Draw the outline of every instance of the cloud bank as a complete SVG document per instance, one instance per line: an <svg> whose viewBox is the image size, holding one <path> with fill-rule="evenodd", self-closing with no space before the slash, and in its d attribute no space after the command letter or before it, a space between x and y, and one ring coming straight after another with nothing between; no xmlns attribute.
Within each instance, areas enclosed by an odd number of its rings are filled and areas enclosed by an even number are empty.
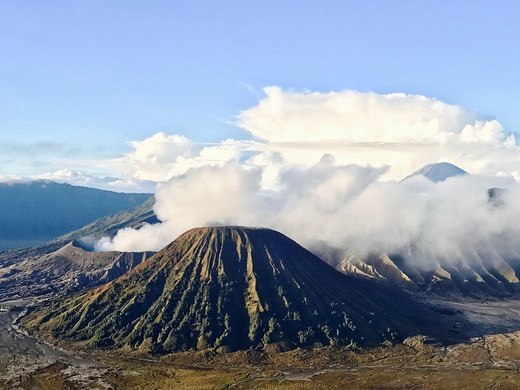
<svg viewBox="0 0 520 390"><path fill-rule="evenodd" d="M101 178L96 176L87 174L79 171L68 169L61 169L53 172L47 172L37 175L32 175L31 180L47 180L59 183L65 183L78 186L96 188L109 191L124 192L150 193L154 193L157 185L156 182L144 180L127 180L111 177L105 177Z"/></svg>
<svg viewBox="0 0 520 390"><path fill-rule="evenodd" d="M356 164L362 166L387 167L384 179L399 180L424 165L441 161L448 161L476 174L519 176L520 156L514 135L507 133L496 119L488 119L474 112L424 96L398 93L385 95L352 91L323 93L286 91L278 87L266 87L264 96L257 105L241 112L236 119L236 124L250 132L255 140L238 140L228 139L212 144L199 144L183 136L158 133L144 140L131 142L132 151L122 157L102 162L104 167L120 172L126 179L162 182L185 173L190 169L206 165L221 166L229 161L239 161L243 165L263 168L263 186L275 185L283 171L297 164L309 165L318 162L324 154L332 154L340 165Z"/></svg>
<svg viewBox="0 0 520 390"><path fill-rule="evenodd" d="M189 228L213 224L227 224L271 227L281 231L306 246L315 250L332 249L360 256L373 252L422 254L426 258L430 256L458 256L469 247L489 251L499 247L503 253L520 254L520 246L510 239L520 232L515 223L520 215L518 175L520 164L520 150L513 135L507 134L497 120L484 118L468 110L419 95L362 93L351 91L327 93L285 91L271 86L257 105L238 114L237 124L251 132L255 140L227 140L211 145L199 145L182 136L159 133L145 140L133 143L133 151L111 163L125 166L132 179L161 181L156 194L156 214L163 223L138 230L124 229L112 240L106 238L98 243L97 250L158 250ZM432 183L420 176L401 183L397 181L424 165L440 161L449 161L470 172L471 176L452 178L440 183ZM508 188L499 207L489 201L487 191L491 187Z"/></svg>
<svg viewBox="0 0 520 390"><path fill-rule="evenodd" d="M266 141L272 150L279 151L290 163L302 163L312 158L316 160L325 153L332 153L339 163L379 166L388 165L387 179L399 179L427 163L449 161L475 173L493 175L499 170L509 173L513 162L518 167L520 161L514 135L507 135L498 120L488 120L459 106L451 105L419 95L362 93L353 91L322 93L285 91L277 87L265 88L266 97L256 106L242 112L238 118L238 125L249 131L255 136Z"/></svg>
<svg viewBox="0 0 520 390"><path fill-rule="evenodd" d="M317 252L333 251L342 255L330 261L340 261L342 256L351 255L363 257L372 252L395 253L420 253L422 257L414 260L427 264L429 257L458 258L468 251L495 251L498 247L502 256L520 255L520 244L514 237L520 235L520 226L517 222L520 216L520 206L517 201L520 194L520 186L510 178L475 176L458 176L439 183L433 183L422 177L415 177L402 182L379 180L385 170L353 165L337 165L329 154L311 167L295 167L283 173L279 191L264 191L261 186L261 170L249 170L233 161L221 167L209 166L193 169L161 186L156 194L156 212L162 224L148 226L140 230L124 229L112 240L105 239L98 243L98 250L159 250L181 233L192 227L219 224L269 227L281 231L305 246ZM488 199L488 189L495 186L508 189L501 197L499 206Z"/></svg>

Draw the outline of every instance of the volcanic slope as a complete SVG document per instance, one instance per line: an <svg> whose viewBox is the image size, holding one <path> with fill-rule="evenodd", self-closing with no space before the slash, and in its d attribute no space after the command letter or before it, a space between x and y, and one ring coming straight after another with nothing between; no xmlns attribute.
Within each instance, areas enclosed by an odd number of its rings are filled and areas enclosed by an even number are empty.
<svg viewBox="0 0 520 390"><path fill-rule="evenodd" d="M268 347L288 349L300 346L366 344L401 340L407 336L419 333L425 334L444 323L439 314L411 300L407 293L381 284L345 276L281 233L266 229L234 227L192 228L155 255L125 275L101 287L54 303L31 316L26 323L29 329L52 333L53 337L87 341L92 345L137 348L148 352L165 353L183 350L215 348L221 351Z"/></svg>
<svg viewBox="0 0 520 390"><path fill-rule="evenodd" d="M461 246L460 253L447 256L443 256L431 251L425 251L419 240L393 253L373 253L361 258L354 256L346 257L337 268L348 275L383 280L405 289L453 298L468 297L479 299L516 297L520 296L520 252L509 249L505 250L499 246L484 245L480 248ZM432 182L440 182L452 177L468 175L468 173L450 163L427 164L401 181L405 181L413 177L422 175ZM487 190L488 203L486 206L491 212L504 213L503 205L511 199L506 189L494 187ZM417 197L424 196L417 192Z"/></svg>
<svg viewBox="0 0 520 390"><path fill-rule="evenodd" d="M0 265L0 296L2 300L39 296L65 294L78 291L82 289L101 285L117 278L136 266L146 259L152 256L154 252L90 252L83 249L77 242L73 241L52 253L38 257L28 258L15 264L4 267Z"/></svg>
<svg viewBox="0 0 520 390"><path fill-rule="evenodd" d="M419 291L429 294L450 297L465 296L480 299L516 297L520 294L520 253L513 257L506 257L495 251L483 251L469 250L460 256L452 258L439 258L432 255L427 257L431 263L429 268L415 267L412 261L400 255L372 254L362 259L351 257L345 258L338 268L346 274L357 277L384 280L395 286L414 292ZM423 252L410 252L420 258L425 258Z"/></svg>

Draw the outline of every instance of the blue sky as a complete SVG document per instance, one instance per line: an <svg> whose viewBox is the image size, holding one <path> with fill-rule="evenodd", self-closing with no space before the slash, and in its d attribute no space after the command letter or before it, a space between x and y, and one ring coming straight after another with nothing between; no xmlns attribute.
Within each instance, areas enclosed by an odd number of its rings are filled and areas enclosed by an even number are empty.
<svg viewBox="0 0 520 390"><path fill-rule="evenodd" d="M262 88L273 85L287 90L324 92L350 90L383 94L398 92L423 95L498 119L507 133L520 130L520 79L518 72L520 61L520 5L514 1L388 1L73 1L0 1L0 154L0 174L28 176L63 168L76 168L74 160L100 160L114 158L129 150L129 141L146 139L156 133L181 134L196 142L219 142L227 138L248 139L252 135L232 123L240 112L256 105L264 96ZM106 168L83 166L92 174L108 172Z"/></svg>

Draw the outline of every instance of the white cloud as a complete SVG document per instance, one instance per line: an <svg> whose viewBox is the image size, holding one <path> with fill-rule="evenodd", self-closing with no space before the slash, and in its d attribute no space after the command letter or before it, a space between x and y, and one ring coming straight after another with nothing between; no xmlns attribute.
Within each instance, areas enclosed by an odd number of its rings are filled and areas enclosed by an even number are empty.
<svg viewBox="0 0 520 390"><path fill-rule="evenodd" d="M391 94L384 95L351 91L325 93L285 91L277 87L269 87L264 89L266 96L257 105L240 113L237 124L265 141L264 150L279 153L290 164L316 162L325 153L332 153L339 163L390 167L385 177L389 179L399 179L426 164L442 161L449 161L473 173L495 175L499 171L511 174L520 167L520 148L516 145L514 136L505 134L501 124L496 120L484 120L475 113L463 108L419 95Z"/></svg>
<svg viewBox="0 0 520 390"><path fill-rule="evenodd" d="M120 250L124 251L147 250L159 250L181 233L193 227L211 224L242 225L256 224L259 219L258 214L264 211L263 199L260 195L260 181L261 173L258 169L246 170L235 162L229 162L221 166L205 166L188 170L186 174L173 178L167 183L160 185L155 195L156 201L154 209L157 216L163 223L159 225L146 226L140 230L126 229L121 230L112 241L106 238L101 240L96 247L97 250Z"/></svg>
<svg viewBox="0 0 520 390"><path fill-rule="evenodd" d="M263 98L255 106L239 113L237 124L250 132L260 141L227 139L215 144L199 144L181 135L169 135L158 133L141 141L130 142L133 150L119 158L97 163L98 167L118 172L123 178L137 182L144 180L160 183L184 174L190 169L207 165L221 166L230 161L238 161L249 168L261 167L263 171L262 187L275 189L279 186L281 174L295 165L309 166L319 161L324 154L332 154L338 163L344 165L352 164L385 168L384 178L398 180L428 163L448 161L472 173L490 175L513 175L520 170L520 150L513 135L507 135L498 120L484 120L472 111L420 95L363 93L352 91L323 93L286 91L276 87L267 87Z"/></svg>
<svg viewBox="0 0 520 390"><path fill-rule="evenodd" d="M102 178L82 172L68 169L62 169L52 172L48 172L32 176L30 180L48 180L60 183L67 183L72 185L96 188L112 191L121 192L138 192L151 193L155 192L156 187L156 183L148 181L125 180L111 177L106 177Z"/></svg>
<svg viewBox="0 0 520 390"><path fill-rule="evenodd" d="M447 104L437 100L419 95L409 95L398 93L384 95L351 91L323 93L313 92L300 92L285 91L277 87L269 87L264 89L266 96L258 105L242 112L238 118L238 124L252 133L256 137L273 142L312 142L335 141L382 143L416 142L446 142L452 134L456 134L465 124L474 122L477 118L475 114L457 106Z"/></svg>
<svg viewBox="0 0 520 390"><path fill-rule="evenodd" d="M96 251L110 251L115 249L119 249L131 252L135 251L156 250L163 247L167 243L172 242L177 235L177 230L175 226L168 222L164 222L161 224L146 225L138 230L127 228L121 229L113 240L105 237L98 241L94 246Z"/></svg>
<svg viewBox="0 0 520 390"><path fill-rule="evenodd" d="M0 174L0 182L18 181L23 180L23 178L17 175L7 174Z"/></svg>
<svg viewBox="0 0 520 390"><path fill-rule="evenodd" d="M426 164L441 161L448 161L474 174L516 176L520 170L520 150L513 135L507 134L497 120L487 120L472 111L431 98L419 95L366 93L353 91L328 92L292 91L268 86L256 105L238 114L237 124L250 132L258 141L226 139L213 144L197 143L182 135L158 133L143 140L129 142L131 150L118 158L92 160L64 159L50 161L46 158L36 164L41 171L48 171L37 176L77 184L117 190L151 189L154 185L184 174L190 169L207 165L221 166L230 161L237 161L249 168L262 167L262 188L277 189L284 171L296 165L309 166L318 162L324 154L332 154L340 165L356 164L386 169L383 178L398 180ZM52 143L41 143L22 145L1 141L0 147L4 152L4 173L13 165L26 165L36 155L58 154L79 157L78 150L64 149L63 145ZM84 171L83 175L93 176L92 166L105 175L121 178L110 183L66 173ZM56 169L61 164L69 169Z"/></svg>
<svg viewBox="0 0 520 390"><path fill-rule="evenodd" d="M135 250L159 250L188 228L215 224L260 226L269 227L281 231L310 249L363 257L371 252L400 253L420 266L434 268L438 258L456 259L465 254L496 251L506 257L520 254L520 243L514 238L520 235L520 226L516 223L520 217L520 185L510 178L475 176L458 176L439 183L433 183L422 177L415 177L401 183L379 180L385 170L353 165L337 165L331 155L325 155L321 161L310 167L298 166L283 172L278 190L265 191L261 186L261 170L247 169L233 161L222 166L208 166L190 169L186 174L172 179L160 187L156 194L156 213L163 223L146 227L140 230L124 229L112 240L104 239L98 243L97 249ZM498 207L489 201L487 190L492 187L507 188ZM336 258L329 256L329 261L341 261L341 255Z"/></svg>
<svg viewBox="0 0 520 390"><path fill-rule="evenodd" d="M498 250L504 254L520 254L520 246L515 239L520 233L517 221L520 217L520 186L517 182L520 170L520 150L514 136L506 134L498 120L485 120L473 112L423 96L399 94L382 95L349 91L329 93L293 92L271 87L265 89L266 96L258 104L239 115L238 123L261 141L226 140L214 145L198 145L180 136L167 136L161 133L140 142L133 142L134 151L117 161L127 167L131 178L164 181L156 193L156 213L164 223L137 231L126 229L120 232L113 241L106 239L99 244L100 248L126 250L158 250L188 228L210 224L237 224L270 227L281 231L310 248L332 248L362 256L371 251L400 252L425 265L431 266L430 260L441 255L456 258L469 249L487 251ZM448 160L472 174L435 184L420 177L401 183L396 182L426 164ZM487 189L492 187L508 188L502 206L496 208L488 202Z"/></svg>
<svg viewBox="0 0 520 390"><path fill-rule="evenodd" d="M160 186L156 194L156 201L155 210L159 219L171 222L176 226L179 234L192 227L208 224L251 224L257 220L256 214L261 212L264 208L259 197L261 172L257 170L245 170L235 162L230 162L220 167L210 166L190 169L185 175L174 178L167 183Z"/></svg>
<svg viewBox="0 0 520 390"><path fill-rule="evenodd" d="M111 163L117 165L124 172L126 177L131 177L137 180L163 181L168 179L171 168L179 158L189 158L200 149L200 146L181 135L166 135L160 132L142 141L132 141L131 144L134 150L128 153L124 157L112 161Z"/></svg>
<svg viewBox="0 0 520 390"><path fill-rule="evenodd" d="M514 135L506 136L502 126L497 120L492 120L487 122L477 121L472 125L469 124L464 126L460 135L460 139L464 142L473 143L482 143L495 144L507 146L515 146L515 139Z"/></svg>
<svg viewBox="0 0 520 390"><path fill-rule="evenodd" d="M253 149L256 142L250 141L239 141L228 139L215 144L202 144L194 142L179 134L169 135L159 132L142 141L135 141L129 142L134 149L119 158L101 162L99 166L123 172L123 176L137 181L144 180L153 181L157 183L165 182L174 177L182 175L192 168L208 165L221 166L230 161L239 161L246 151Z"/></svg>

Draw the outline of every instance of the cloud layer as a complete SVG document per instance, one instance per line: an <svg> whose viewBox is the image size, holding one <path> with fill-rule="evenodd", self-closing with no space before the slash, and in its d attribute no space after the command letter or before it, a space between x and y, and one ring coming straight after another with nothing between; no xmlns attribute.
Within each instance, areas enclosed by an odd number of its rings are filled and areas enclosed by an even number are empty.
<svg viewBox="0 0 520 390"><path fill-rule="evenodd" d="M362 93L351 91L327 93L286 91L271 86L257 105L238 114L237 124L251 132L255 140L227 140L211 145L199 145L182 136L159 133L145 140L132 143L133 151L110 163L125 168L130 179L162 182L157 189L155 212L163 223L138 230L124 229L113 240L103 239L97 249L138 250L159 250L188 228L212 224L226 224L264 226L279 230L314 250L331 250L363 256L372 251L392 253L420 253L425 259L431 256L456 257L469 248L487 251L499 249L505 253L520 254L520 246L509 238L520 232L515 223L520 215L517 199L520 192L517 180L520 164L520 150L513 135L507 134L497 120L484 118L471 111L419 95ZM397 182L423 165L447 160L473 174L434 184L419 176L401 183ZM508 188L499 208L488 200L487 190L492 187Z"/></svg>
<svg viewBox="0 0 520 390"><path fill-rule="evenodd" d="M517 168L511 168L513 163L518 167L520 161L514 135L506 135L500 123L495 120L486 120L473 112L420 95L363 93L352 91L326 93L285 91L277 87L265 88L266 97L256 106L242 112L238 118L238 124L269 144L271 149L280 152L288 162L297 163L309 161L309 156L315 160L325 153L332 153L339 163L379 166L390 165L386 178L398 179L428 163L443 161L449 161L475 173L493 175L500 171L511 175Z"/></svg>
<svg viewBox="0 0 520 390"><path fill-rule="evenodd" d="M210 145L196 143L181 135L169 135L158 133L144 140L131 142L133 150L120 158L103 162L104 166L122 173L125 178L163 182L185 173L190 169L206 165L221 166L229 161L239 161L243 165L263 168L263 187L274 187L283 171L299 164L309 165L318 162L324 154L332 154L340 165L356 164L363 166L387 167L384 179L398 180L428 163L448 161L476 174L520 176L520 150L513 134L507 134L497 120L485 118L469 110L420 95L363 93L352 91L323 93L286 91L276 87L264 88L265 96L257 105L241 112L235 124L249 131L256 140L226 140Z"/></svg>
<svg viewBox="0 0 520 390"><path fill-rule="evenodd" d="M72 185L96 188L110 191L123 192L154 193L157 185L156 182L144 180L135 180L133 179L127 180L111 177L105 177L101 178L93 175L86 174L82 172L69 169L62 169L52 172L48 172L32 176L30 180L48 180L59 183L67 183Z"/></svg>
<svg viewBox="0 0 520 390"><path fill-rule="evenodd" d="M414 260L426 267L431 258L458 258L469 251L499 251L502 256L520 255L520 244L514 237L520 235L520 227L516 222L520 217L520 206L517 201L520 194L520 188L514 180L495 177L475 176L458 176L439 183L433 183L422 177L415 177L402 182L379 180L385 170L353 165L337 165L329 154L318 163L309 167L295 167L283 173L278 191L264 191L261 186L261 171L248 169L234 162L219 166L207 166L193 169L161 186L156 195L156 212L162 224L148 226L140 230L124 229L112 240L105 239L98 243L98 250L158 250L189 228L214 224L264 226L281 231L305 246L321 254L336 253L337 257L328 256L329 262L340 261L345 255L364 256L372 252L414 254ZM507 188L497 204L488 199L488 190L492 187Z"/></svg>

